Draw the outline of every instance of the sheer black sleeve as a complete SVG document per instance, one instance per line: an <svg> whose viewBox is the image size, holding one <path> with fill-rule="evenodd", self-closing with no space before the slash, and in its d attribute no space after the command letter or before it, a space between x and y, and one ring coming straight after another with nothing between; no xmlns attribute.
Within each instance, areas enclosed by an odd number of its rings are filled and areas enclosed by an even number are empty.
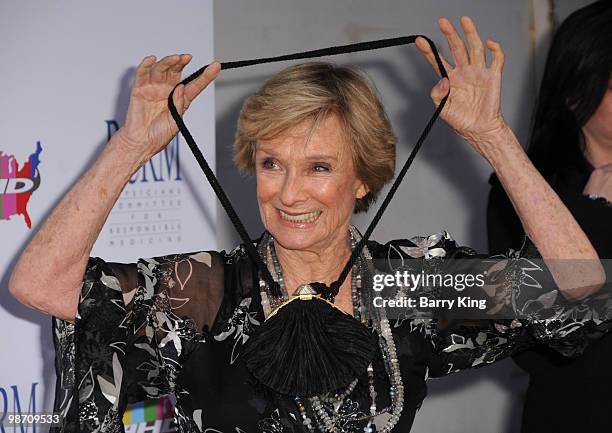
<svg viewBox="0 0 612 433"><path fill-rule="evenodd" d="M442 290L419 287L416 293L432 299L457 299L471 293L486 301L486 309L476 318L456 317L446 318L442 307L432 318L405 320L412 328L420 330L431 344L431 357L429 362L430 376L440 376L464 369L483 366L497 361L537 344L545 344L565 356L577 356L581 354L589 342L603 336L612 326L612 304L609 287L603 287L597 295L581 302L569 302L557 288L551 275L535 247L527 237L519 251L509 250L507 254L494 256L480 255L470 248L458 246L446 231L431 236L392 241L384 247L392 262L412 267L412 273L455 275L459 272L485 275L484 286L467 290L450 287Z"/></svg>
<svg viewBox="0 0 612 433"><path fill-rule="evenodd" d="M175 392L176 379L182 363L197 343L205 339L209 328L213 325L224 296L224 256L215 252L196 252L140 260L131 264L110 263L98 258L90 258L84 277L79 300L78 313L74 324L55 318L53 322L57 377L55 410L63 415L65 422L61 431L123 431L121 417L127 403L144 400ZM136 292L130 304L124 305L123 293L132 291Z"/></svg>

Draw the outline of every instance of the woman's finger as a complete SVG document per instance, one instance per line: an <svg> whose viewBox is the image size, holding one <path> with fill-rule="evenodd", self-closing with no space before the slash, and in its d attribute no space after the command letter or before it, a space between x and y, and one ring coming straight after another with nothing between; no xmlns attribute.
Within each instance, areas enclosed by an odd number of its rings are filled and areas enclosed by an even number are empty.
<svg viewBox="0 0 612 433"><path fill-rule="evenodd" d="M482 67L486 66L484 47L476 28L476 27L470 17L463 16L460 21L470 48L470 63Z"/></svg>
<svg viewBox="0 0 612 433"><path fill-rule="evenodd" d="M448 78L442 78L432 89L430 93L431 98L437 108L444 97L448 94L450 87L450 83Z"/></svg>
<svg viewBox="0 0 612 433"><path fill-rule="evenodd" d="M168 71L172 67L180 60L180 56L176 55L171 55L165 57L154 65L151 70L151 82L162 82L166 81Z"/></svg>
<svg viewBox="0 0 612 433"><path fill-rule="evenodd" d="M192 57L190 54L181 54L179 57L179 61L173 66L169 68L169 73L176 76L172 78L180 78L180 77L185 66L191 61Z"/></svg>
<svg viewBox="0 0 612 433"><path fill-rule="evenodd" d="M179 84L175 89L173 95L173 101L178 113L182 114L186 110L184 94L185 90L185 86L183 84Z"/></svg>
<svg viewBox="0 0 612 433"><path fill-rule="evenodd" d="M187 105L188 106L198 94L204 90L218 75L221 69L221 64L216 61L207 66L203 73L197 78L190 82L185 86L185 97Z"/></svg>
<svg viewBox="0 0 612 433"><path fill-rule="evenodd" d="M447 39L456 66L464 66L469 64L469 57L464 43L449 20L445 18L439 18L438 23L441 30Z"/></svg>
<svg viewBox="0 0 612 433"><path fill-rule="evenodd" d="M441 74L439 70L438 64L436 60L432 49L427 40L421 37L418 37L415 42L416 46L427 61L432 67L439 77L441 77ZM439 54L444 67L448 72L452 69L451 65L447 62L441 54Z"/></svg>
<svg viewBox="0 0 612 433"><path fill-rule="evenodd" d="M150 72L151 68L155 63L157 57L151 55L144 58L141 62L136 69L135 74L134 83L134 87L139 87L143 85L148 83L150 78Z"/></svg>
<svg viewBox="0 0 612 433"><path fill-rule="evenodd" d="M502 73L505 57L501 44L490 39L487 39L486 42L487 47L492 51L492 57L491 68L496 71Z"/></svg>

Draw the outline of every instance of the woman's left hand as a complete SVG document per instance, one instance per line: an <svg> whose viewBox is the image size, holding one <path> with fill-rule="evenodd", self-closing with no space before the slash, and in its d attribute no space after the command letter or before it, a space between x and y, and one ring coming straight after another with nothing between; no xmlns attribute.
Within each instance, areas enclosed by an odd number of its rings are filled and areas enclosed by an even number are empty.
<svg viewBox="0 0 612 433"><path fill-rule="evenodd" d="M443 62L448 74L449 79L443 78L431 91L432 100L437 107L450 88L449 98L440 116L446 122L461 136L469 142L484 156L488 153L485 147L490 138L504 130L506 125L500 111L501 80L504 61L504 54L500 44L489 39L483 44L470 17L461 17L461 23L469 45L469 51L449 20L441 17L437 22L448 42L454 62L454 67L441 56ZM426 59L440 76L436 61L429 43L423 38L417 38L416 45ZM491 64L487 65L485 55L485 44L492 54Z"/></svg>

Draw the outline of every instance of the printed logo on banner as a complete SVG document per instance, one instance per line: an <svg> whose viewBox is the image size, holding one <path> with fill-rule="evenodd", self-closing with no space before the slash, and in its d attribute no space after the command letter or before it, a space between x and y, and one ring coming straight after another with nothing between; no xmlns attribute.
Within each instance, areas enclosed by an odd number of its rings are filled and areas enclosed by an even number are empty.
<svg viewBox="0 0 612 433"><path fill-rule="evenodd" d="M40 162L39 156L42 150L40 142L38 140L35 152L29 156L28 160L19 168L17 160L14 156L0 151L0 219L5 220L9 219L14 215L22 215L28 228L31 228L32 224L27 208L30 199L32 194L40 185L40 175L38 169Z"/></svg>
<svg viewBox="0 0 612 433"><path fill-rule="evenodd" d="M171 433L176 431L173 415L173 405L169 397L165 396L155 400L149 400L128 405L122 418L125 429L125 433L138 433L142 432L153 433Z"/></svg>
<svg viewBox="0 0 612 433"><path fill-rule="evenodd" d="M19 415L37 412L36 395L38 382L33 382L30 387L19 387L15 384L5 388L0 386L0 408L5 409L0 412L0 432L5 433L3 425L9 421L7 418L9 413ZM18 427L10 428L16 431L23 433L34 433L38 430L36 425L30 425L26 428ZM41 426L38 426L39 431Z"/></svg>
<svg viewBox="0 0 612 433"><path fill-rule="evenodd" d="M179 154L179 135L165 148L154 156L137 171L129 181L110 214L106 224L107 228L104 237L107 247L121 248L126 246L179 244L181 240L181 200L182 186L181 168ZM118 123L114 120L106 120L108 141L119 127Z"/></svg>

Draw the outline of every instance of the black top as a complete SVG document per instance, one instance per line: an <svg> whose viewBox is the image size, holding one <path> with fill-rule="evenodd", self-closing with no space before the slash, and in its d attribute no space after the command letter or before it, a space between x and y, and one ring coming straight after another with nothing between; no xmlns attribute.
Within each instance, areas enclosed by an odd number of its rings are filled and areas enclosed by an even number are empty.
<svg viewBox="0 0 612 433"><path fill-rule="evenodd" d="M55 411L62 413L66 421L62 432L123 432L122 415L127 404L169 394L175 398L175 421L178 432L260 432L306 432L293 398L277 395L257 385L245 369L240 353L243 346L264 319L256 272L243 246L231 252L202 251L140 260L133 264L108 263L98 258L91 258L85 275L75 324L53 318L57 374ZM602 330L612 326L612 308L605 304L600 317L606 321L594 320L588 309L564 301L555 288L543 283L551 276L543 269L536 269L529 258L538 252L527 242L525 248L496 268L497 284L505 285L512 295L514 308L521 309L529 302L529 310L539 319L530 321L506 320L460 323L442 330L436 320L402 318L391 322L405 394L403 410L394 431L404 433L410 430L416 411L426 394L425 380L429 376L439 376L463 369L487 365L541 340L554 349L569 355L579 355L589 339L600 338ZM370 241L366 247L378 267L382 261L391 269L397 261L413 260L419 264L444 263L452 257L475 257L473 250L457 246L447 232L431 236L392 241L384 245ZM339 411L342 415L339 432L363 431L363 423L352 421L367 412L371 403L364 372L353 392L346 397ZM380 355L373 362L378 409L389 405L389 381ZM125 306L122 293L136 288L134 300ZM384 424L384 414L375 422L379 430Z"/></svg>
<svg viewBox="0 0 612 433"><path fill-rule="evenodd" d="M539 346L514 356L515 362L531 376L523 413L522 433L550 433L598 432L611 430L608 413L612 403L612 370L609 365L612 360L612 335L608 335L586 348L584 355L576 359L565 357L545 346ZM579 223L601 258L612 259L612 206L603 199L590 198L582 193L593 169L586 161L582 160L559 171L553 188ZM487 211L489 247L491 254L509 249L520 247L524 234L521 223L497 178L493 175L490 182L492 186Z"/></svg>

